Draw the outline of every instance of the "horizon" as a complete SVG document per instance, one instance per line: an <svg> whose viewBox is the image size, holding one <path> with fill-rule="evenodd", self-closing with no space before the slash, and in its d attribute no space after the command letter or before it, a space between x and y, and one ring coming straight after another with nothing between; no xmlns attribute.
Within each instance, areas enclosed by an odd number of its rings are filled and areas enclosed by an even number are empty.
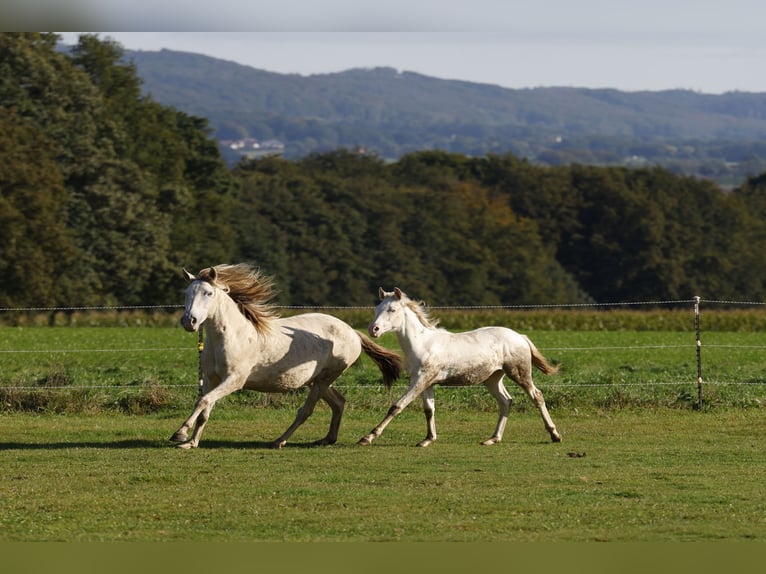
<svg viewBox="0 0 766 574"><path fill-rule="evenodd" d="M307 76L337 73L354 69L385 67L441 79L493 85L511 89L531 89L545 87L565 87L595 89L613 89L627 92L683 90L708 94L719 94L733 92L766 93L766 77L759 73L766 56L766 37L747 33L747 27L718 33L712 23L694 29L691 23L675 32L672 19L659 27L642 29L622 36L609 28L618 24L625 29L626 14L617 14L603 25L580 30L559 26L546 31L539 18L531 21L529 29L511 31L429 32L280 32L87 32L116 41L127 51L156 51L165 49L203 55L274 73ZM79 32L61 32L66 43L76 43ZM547 4L560 5L564 0L548 0ZM682 11L674 20L682 20L685 15ZM702 10L711 18L717 14ZM587 13L579 20L588 21Z"/></svg>

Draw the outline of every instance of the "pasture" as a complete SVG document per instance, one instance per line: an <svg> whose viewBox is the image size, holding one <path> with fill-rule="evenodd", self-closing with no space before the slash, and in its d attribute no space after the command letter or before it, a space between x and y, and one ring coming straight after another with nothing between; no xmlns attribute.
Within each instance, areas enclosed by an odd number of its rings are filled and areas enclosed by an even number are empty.
<svg viewBox="0 0 766 574"><path fill-rule="evenodd" d="M719 413L682 410L557 413L557 422L565 436L563 444L550 443L537 415L524 413L511 416L504 442L487 448L479 445L494 415L468 410L442 413L439 441L424 450L411 446L424 435L423 413L407 409L372 447L358 447L353 442L370 428L380 413L353 408L344 420L338 445L306 449L308 442L325 431L328 408L316 413L283 450L270 450L265 444L280 434L294 413L283 409L221 409L211 423L199 449L188 451L172 448L167 441L182 415L4 415L1 421L0 538L5 541L661 541L766 539L766 499L762 482L766 459L762 410L728 410Z"/></svg>
<svg viewBox="0 0 766 574"><path fill-rule="evenodd" d="M760 327L703 331L703 410L696 410L696 361L694 334L674 327L675 314L648 329L628 322L619 328L564 328L558 323L542 326L529 318L522 328L548 359L562 366L557 376L534 375L565 442L552 444L533 405L510 383L507 388L515 400L502 444L480 447L495 425L496 403L484 388L436 388L436 421L440 439L426 449L414 448L427 429L419 400L409 406L371 447L358 447L356 441L370 430L407 386L401 379L390 392L380 385L380 373L365 356L336 384L348 400L337 445L310 449L307 445L325 434L331 412L322 403L282 451L266 448L293 419L306 391L274 396L242 390L217 404L198 450L176 450L167 439L190 412L197 390L197 338L177 326L116 322L111 326L9 326L0 328L0 458L0 540L7 541L620 541L688 541L766 539L766 496L763 489L765 412L766 334ZM395 349L393 336L380 342Z"/></svg>

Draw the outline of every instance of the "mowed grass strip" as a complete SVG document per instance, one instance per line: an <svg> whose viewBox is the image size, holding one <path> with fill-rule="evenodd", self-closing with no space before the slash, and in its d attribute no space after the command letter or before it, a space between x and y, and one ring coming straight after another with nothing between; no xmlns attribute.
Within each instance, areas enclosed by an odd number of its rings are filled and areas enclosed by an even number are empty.
<svg viewBox="0 0 766 574"><path fill-rule="evenodd" d="M490 435L496 419L493 413L464 409L437 410L438 441L426 450L411 446L425 435L425 421L415 404L399 416L372 447L359 447L354 442L380 420L385 410L348 408L337 446L310 449L306 445L326 432L330 411L321 405L286 448L276 451L265 446L293 420L293 410L266 408L216 408L198 450L173 449L166 440L187 413L135 416L104 413L87 416L14 414L0 416L0 539L6 541L538 541L670 541L766 538L766 497L763 485L766 451L763 447L764 414L758 409L699 412L677 409L551 411L565 439L561 444L550 443L538 415L513 409L504 443L486 448L477 443Z"/></svg>

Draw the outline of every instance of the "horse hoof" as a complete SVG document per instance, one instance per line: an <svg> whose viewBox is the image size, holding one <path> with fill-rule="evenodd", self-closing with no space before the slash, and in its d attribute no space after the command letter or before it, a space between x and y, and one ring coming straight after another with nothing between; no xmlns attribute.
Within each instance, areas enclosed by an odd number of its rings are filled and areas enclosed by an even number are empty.
<svg viewBox="0 0 766 574"><path fill-rule="evenodd" d="M313 442L312 445L313 446L317 447L326 446L332 445L336 443L336 440L325 438Z"/></svg>
<svg viewBox="0 0 766 574"><path fill-rule="evenodd" d="M363 446L370 446L372 442L369 438L365 436L360 439L357 444Z"/></svg>
<svg viewBox="0 0 766 574"><path fill-rule="evenodd" d="M551 435L552 442L557 443L563 442L562 441L563 439L562 438L557 432L555 435Z"/></svg>
<svg viewBox="0 0 766 574"><path fill-rule="evenodd" d="M278 440L271 443L271 448L275 450L279 450L283 448L286 444L287 440Z"/></svg>
<svg viewBox="0 0 766 574"><path fill-rule="evenodd" d="M424 448L432 444L433 440L431 439L425 439L421 441L415 446L419 447Z"/></svg>
<svg viewBox="0 0 766 574"><path fill-rule="evenodd" d="M187 435L178 431L172 435L169 439L171 442L180 443L187 441Z"/></svg>
<svg viewBox="0 0 766 574"><path fill-rule="evenodd" d="M186 441L188 442L183 442L179 444L177 444L177 448L182 449L189 449L196 448L196 444L195 446L191 441Z"/></svg>
<svg viewBox="0 0 766 574"><path fill-rule="evenodd" d="M493 437L491 438L481 442L480 444L484 446L488 446L496 444L500 442L501 442L501 440L497 438Z"/></svg>

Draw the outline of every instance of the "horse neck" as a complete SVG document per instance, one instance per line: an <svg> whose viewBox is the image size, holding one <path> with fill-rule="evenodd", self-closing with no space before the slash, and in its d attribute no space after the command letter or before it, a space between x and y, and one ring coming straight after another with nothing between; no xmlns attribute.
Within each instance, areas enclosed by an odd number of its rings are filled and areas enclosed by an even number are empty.
<svg viewBox="0 0 766 574"><path fill-rule="evenodd" d="M420 356L424 348L426 342L434 332L434 329L428 327L422 323L415 313L408 308L405 309L403 326L395 332L400 346L406 355Z"/></svg>
<svg viewBox="0 0 766 574"><path fill-rule="evenodd" d="M216 304L207 318L206 323L208 335L214 337L240 337L246 334L250 329L255 330L254 326L247 320L238 308L236 303L223 291L217 289L216 294Z"/></svg>

